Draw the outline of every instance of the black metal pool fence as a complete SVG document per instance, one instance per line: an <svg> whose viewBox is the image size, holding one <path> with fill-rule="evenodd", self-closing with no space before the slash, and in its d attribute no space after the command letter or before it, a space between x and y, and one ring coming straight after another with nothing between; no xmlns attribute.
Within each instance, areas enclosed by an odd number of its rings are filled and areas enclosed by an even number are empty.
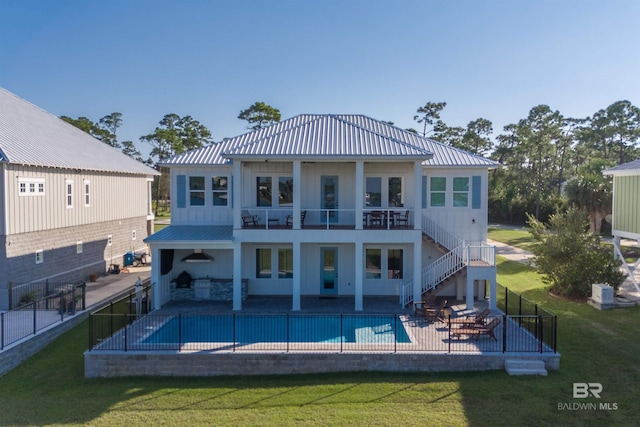
<svg viewBox="0 0 640 427"><path fill-rule="evenodd" d="M35 284L26 291L20 299L17 307L0 314L0 350L30 335L34 335L39 331L53 324L64 321L66 317L72 316L78 311L85 309L86 284L83 282L73 284Z"/></svg>
<svg viewBox="0 0 640 427"><path fill-rule="evenodd" d="M296 351L319 352L398 352L421 351L454 353L459 352L486 352L497 353L514 352L555 353L556 318L539 315L489 315L482 325L475 325L472 317L469 324L459 324L451 315L436 321L427 321L420 316L387 314L374 315L358 314L218 314L204 315L182 314L150 314L143 316L125 313L113 314L92 314L89 318L89 348L93 351L140 351L145 352L168 351L268 351L291 352ZM547 342L555 343L551 347Z"/></svg>

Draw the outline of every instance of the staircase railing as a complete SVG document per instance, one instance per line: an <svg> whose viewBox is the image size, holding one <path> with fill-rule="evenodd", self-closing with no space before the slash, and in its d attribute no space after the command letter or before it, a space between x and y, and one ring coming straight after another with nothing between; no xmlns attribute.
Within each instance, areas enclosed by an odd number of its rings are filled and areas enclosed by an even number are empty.
<svg viewBox="0 0 640 427"><path fill-rule="evenodd" d="M459 271L466 265L464 260L465 250L464 241L423 214L422 219L422 231L437 244L451 251L446 254L427 267L422 272L422 281L421 285L422 293L432 289L444 280ZM400 290L400 303L404 307L413 301L413 281L409 279L401 283Z"/></svg>
<svg viewBox="0 0 640 427"><path fill-rule="evenodd" d="M428 217L424 215L422 217L422 231L431 238L438 244L449 250L451 250L463 244L463 240L449 231L439 225Z"/></svg>
<svg viewBox="0 0 640 427"><path fill-rule="evenodd" d="M468 243L442 227L429 218L423 215L422 220L422 231L439 245L450 251L422 270L422 280L421 287L422 293L429 291L471 263L480 262L490 266L495 265L495 247L482 242L474 242ZM404 308L413 301L413 280L407 279L400 284L400 302Z"/></svg>
<svg viewBox="0 0 640 427"><path fill-rule="evenodd" d="M466 246L463 244L444 255L428 266L422 271L422 294L436 287L437 285L453 275L465 267L467 263L465 258Z"/></svg>

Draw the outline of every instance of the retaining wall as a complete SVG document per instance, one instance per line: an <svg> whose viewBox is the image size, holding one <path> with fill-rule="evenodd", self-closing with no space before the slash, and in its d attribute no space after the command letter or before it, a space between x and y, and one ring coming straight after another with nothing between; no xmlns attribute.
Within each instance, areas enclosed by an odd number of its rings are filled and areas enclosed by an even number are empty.
<svg viewBox="0 0 640 427"><path fill-rule="evenodd" d="M87 351L85 355L85 377L158 376L208 376L231 375L279 375L336 372L371 371L404 372L479 371L504 369L504 360L523 359L543 360L548 370L559 370L560 355L523 354L519 353L479 354L391 353L222 353L156 352L152 353L130 352Z"/></svg>

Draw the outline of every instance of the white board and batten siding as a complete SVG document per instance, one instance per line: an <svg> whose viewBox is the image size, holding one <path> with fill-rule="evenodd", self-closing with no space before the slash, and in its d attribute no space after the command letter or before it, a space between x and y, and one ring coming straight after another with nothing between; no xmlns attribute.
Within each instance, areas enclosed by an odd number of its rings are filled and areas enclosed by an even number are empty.
<svg viewBox="0 0 640 427"><path fill-rule="evenodd" d="M143 216L148 213L149 187L147 177L142 175L88 171L14 165L8 165L5 173L6 209L6 235L49 230ZM21 180L44 180L44 195L19 195L19 181ZM72 183L71 206L67 205L67 183ZM85 199L85 184L89 182L89 204Z"/></svg>
<svg viewBox="0 0 640 427"><path fill-rule="evenodd" d="M172 204L171 221L172 225L233 225L232 198L232 166L216 165L214 166L196 166L192 167L180 166L171 167L171 196ZM205 187L205 202L203 206L190 206L189 197L189 176L199 176L204 177ZM228 206L213 206L212 178L214 177L224 176L228 177Z"/></svg>
<svg viewBox="0 0 640 427"><path fill-rule="evenodd" d="M455 169L425 168L422 175L426 177L425 182L426 188L423 189L426 199L423 203L423 214L447 230L449 230L459 237L467 241L485 241L487 236L488 218L487 196L488 180L488 173L486 169L460 168ZM453 179L463 177L469 178L468 207L454 207L453 198ZM431 206L430 177L446 177L445 206Z"/></svg>

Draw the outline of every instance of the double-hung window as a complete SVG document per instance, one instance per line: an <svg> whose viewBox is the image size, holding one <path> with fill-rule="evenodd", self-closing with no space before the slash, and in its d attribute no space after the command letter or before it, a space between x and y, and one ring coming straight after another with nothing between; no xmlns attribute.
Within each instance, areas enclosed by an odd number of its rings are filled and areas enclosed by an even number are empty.
<svg viewBox="0 0 640 427"><path fill-rule="evenodd" d="M228 185L228 176L213 176L212 179L212 188L213 202L213 206L228 206L228 196L229 192Z"/></svg>
<svg viewBox="0 0 640 427"><path fill-rule="evenodd" d="M86 180L83 181L84 195L84 203L85 207L89 207L90 205L90 181Z"/></svg>
<svg viewBox="0 0 640 427"><path fill-rule="evenodd" d="M66 180L65 183L66 204L67 208L72 208L73 206L73 180Z"/></svg>
<svg viewBox="0 0 640 427"><path fill-rule="evenodd" d="M469 177L454 177L453 180L453 207L468 207L469 195Z"/></svg>
<svg viewBox="0 0 640 427"><path fill-rule="evenodd" d="M189 176L189 182L190 204L192 206L205 206L205 178L202 176Z"/></svg>
<svg viewBox="0 0 640 427"><path fill-rule="evenodd" d="M430 207L444 207L446 198L446 177L430 177Z"/></svg>

